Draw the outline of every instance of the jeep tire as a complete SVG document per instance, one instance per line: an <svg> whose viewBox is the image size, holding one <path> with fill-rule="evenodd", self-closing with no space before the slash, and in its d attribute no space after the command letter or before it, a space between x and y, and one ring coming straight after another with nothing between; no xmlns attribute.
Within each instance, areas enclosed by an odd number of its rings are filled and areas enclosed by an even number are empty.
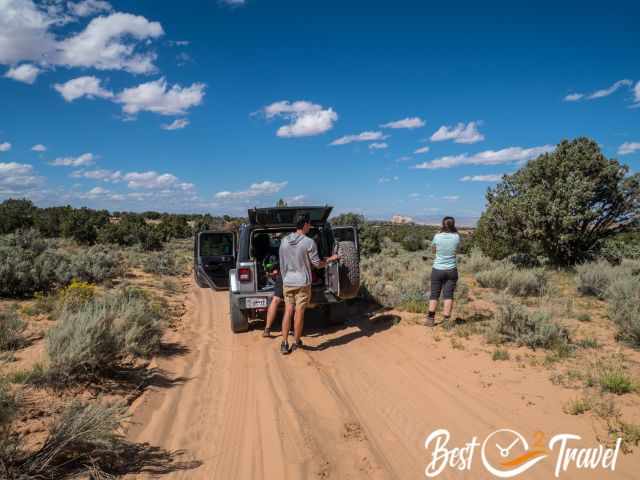
<svg viewBox="0 0 640 480"><path fill-rule="evenodd" d="M340 297L342 300L355 298L358 294L360 286L360 277L359 254L354 242L350 241L342 241L338 243L338 255L340 256L339 265L340 287Z"/></svg>

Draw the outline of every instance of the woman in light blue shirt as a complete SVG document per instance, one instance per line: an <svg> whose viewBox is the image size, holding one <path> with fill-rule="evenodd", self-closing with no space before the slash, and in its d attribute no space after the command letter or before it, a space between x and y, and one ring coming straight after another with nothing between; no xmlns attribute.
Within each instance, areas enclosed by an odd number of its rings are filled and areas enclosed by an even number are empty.
<svg viewBox="0 0 640 480"><path fill-rule="evenodd" d="M453 305L453 297L458 279L457 260L456 254L460 243L460 237L455 226L455 219L452 217L445 217L442 221L442 227L440 233L436 234L432 241L432 248L435 254L431 276L431 291L426 326L435 326L435 314L441 293L444 301L444 321L448 321L450 317Z"/></svg>

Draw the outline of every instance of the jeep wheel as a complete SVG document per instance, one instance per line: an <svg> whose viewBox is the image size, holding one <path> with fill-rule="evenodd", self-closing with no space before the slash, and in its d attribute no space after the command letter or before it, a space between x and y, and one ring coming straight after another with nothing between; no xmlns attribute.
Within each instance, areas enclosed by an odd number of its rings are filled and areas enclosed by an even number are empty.
<svg viewBox="0 0 640 480"><path fill-rule="evenodd" d="M340 299L351 299L357 296L360 286L360 276L359 255L355 243L351 241L342 241L338 243L338 255L340 255L339 265L340 285Z"/></svg>
<svg viewBox="0 0 640 480"><path fill-rule="evenodd" d="M232 301L230 301L230 310L231 330L235 333L239 333L248 331L249 327L248 319L246 314Z"/></svg>

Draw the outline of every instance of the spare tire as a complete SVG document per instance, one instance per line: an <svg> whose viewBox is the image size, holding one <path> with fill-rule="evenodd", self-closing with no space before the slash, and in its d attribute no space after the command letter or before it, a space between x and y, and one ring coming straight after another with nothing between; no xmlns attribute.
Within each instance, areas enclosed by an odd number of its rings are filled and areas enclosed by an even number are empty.
<svg viewBox="0 0 640 480"><path fill-rule="evenodd" d="M339 297L342 299L348 299L355 298L359 292L360 284L360 276L359 255L355 243L351 241L342 241L338 243L338 255L340 256L339 265L340 291Z"/></svg>

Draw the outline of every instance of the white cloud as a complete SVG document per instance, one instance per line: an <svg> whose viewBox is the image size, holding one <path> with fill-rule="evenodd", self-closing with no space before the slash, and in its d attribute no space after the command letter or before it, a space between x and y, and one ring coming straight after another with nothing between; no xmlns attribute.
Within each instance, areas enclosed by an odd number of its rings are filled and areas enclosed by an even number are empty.
<svg viewBox="0 0 640 480"><path fill-rule="evenodd" d="M205 84L201 83L194 83L189 87L182 87L176 84L169 88L164 78L141 84L135 87L125 89L116 96L115 101L122 104L124 113L132 116L142 111L147 111L164 115L184 115L190 108L201 104L204 96Z"/></svg>
<svg viewBox="0 0 640 480"><path fill-rule="evenodd" d="M12 144L8 142L2 142L4 143L0 143L0 152L6 152L10 150L12 146Z"/></svg>
<svg viewBox="0 0 640 480"><path fill-rule="evenodd" d="M412 158L411 156L401 156L394 161L398 163L401 162L405 162L413 159Z"/></svg>
<svg viewBox="0 0 640 480"><path fill-rule="evenodd" d="M461 197L457 195L450 195L448 196L443 196L442 199L449 201L455 201L459 199Z"/></svg>
<svg viewBox="0 0 640 480"><path fill-rule="evenodd" d="M414 153L417 154L427 153L430 149L429 145L424 147L422 147L415 150Z"/></svg>
<svg viewBox="0 0 640 480"><path fill-rule="evenodd" d="M406 118L401 120L393 121L379 126L382 128L403 129L413 129L422 127L425 125L425 121L418 117L412 117L410 118Z"/></svg>
<svg viewBox="0 0 640 480"><path fill-rule="evenodd" d="M383 135L383 133L379 131L366 131L356 135L350 135L344 136L333 141L330 145L334 146L339 145L343 145L355 142L373 141L386 139L388 136Z"/></svg>
<svg viewBox="0 0 640 480"><path fill-rule="evenodd" d="M154 171L148 171L146 172L134 172L128 173L123 176L123 180L127 182L128 187L134 189L142 188L147 189L154 189L167 188L175 186L179 183L178 178L172 174L168 173L160 174Z"/></svg>
<svg viewBox="0 0 640 480"><path fill-rule="evenodd" d="M47 150L47 149L44 145L40 144L36 144L30 149L33 151L39 152L43 152Z"/></svg>
<svg viewBox="0 0 640 480"><path fill-rule="evenodd" d="M612 94L621 88L626 86L630 86L634 83L629 79L623 79L613 83L610 87L603 89L598 90L590 94L576 93L578 92L572 93L564 97L564 101L572 102L586 99L587 100L591 100L606 97Z"/></svg>
<svg viewBox="0 0 640 480"><path fill-rule="evenodd" d="M490 174L486 175L481 175L465 176L459 179L460 181L467 182L471 181L472 182L497 182L501 180L502 176L501 174Z"/></svg>
<svg viewBox="0 0 640 480"><path fill-rule="evenodd" d="M103 169L96 169L98 170L83 171L83 170L71 172L71 177L76 178L85 178L95 180L101 180L107 182L118 182L122 180L123 176L122 171L114 171Z"/></svg>
<svg viewBox="0 0 640 480"><path fill-rule="evenodd" d="M551 145L546 145L531 148L511 147L495 151L491 150L484 151L473 155L464 154L453 156L446 156L430 161L421 163L414 166L414 168L423 169L434 169L449 168L464 165L494 165L510 163L527 161L545 153L552 151L555 147Z"/></svg>
<svg viewBox="0 0 640 480"><path fill-rule="evenodd" d="M177 119L172 122L173 123L167 124L163 124L162 123L161 128L165 130L173 130L182 129L189 125L190 122L186 119L182 118L184 119Z"/></svg>
<svg viewBox="0 0 640 480"><path fill-rule="evenodd" d="M392 176L394 177L382 177L378 179L378 183L388 183L394 181L398 181L400 177L396 176Z"/></svg>
<svg viewBox="0 0 640 480"><path fill-rule="evenodd" d="M32 0L0 0L0 64L13 65L23 62L33 62L42 66L58 66L124 70L134 73L149 73L155 70L154 61L156 57L155 53L140 48L164 33L160 23L148 21L145 17L122 13L114 13L92 19L83 31L58 40L52 29L75 20L61 9L61 2L36 5ZM93 6L104 10L106 2L89 1L78 4L81 13L89 12Z"/></svg>
<svg viewBox="0 0 640 480"><path fill-rule="evenodd" d="M103 98L113 98L113 93L101 87L101 80L93 76L83 76L68 81L63 84L55 84L54 86L55 90L59 92L67 102L71 102L79 98L86 97L92 99L96 97Z"/></svg>
<svg viewBox="0 0 640 480"><path fill-rule="evenodd" d="M640 105L640 81L638 81L635 86L633 92L634 90L634 102L636 102L636 107L639 103Z"/></svg>
<svg viewBox="0 0 640 480"><path fill-rule="evenodd" d="M55 40L53 34L48 31L50 26L54 25L55 21L44 12L36 7L31 0L0 0L0 64L14 65L22 61L33 61L38 62L45 61L48 56L55 53Z"/></svg>
<svg viewBox="0 0 640 480"><path fill-rule="evenodd" d="M50 163L50 165L57 166L72 166L76 167L80 166L84 166L93 164L96 158L92 153L86 153L76 157L63 157L57 158Z"/></svg>
<svg viewBox="0 0 640 480"><path fill-rule="evenodd" d="M618 155L625 155L633 153L640 150L640 142L624 142L618 149Z"/></svg>
<svg viewBox="0 0 640 480"><path fill-rule="evenodd" d="M279 101L264 107L263 111L266 118L282 117L290 121L290 124L282 126L277 130L277 136L282 137L300 137L318 135L324 133L332 128L334 123L338 120L338 114L330 108L326 109L320 105L305 101L297 101L293 102L285 101Z"/></svg>
<svg viewBox="0 0 640 480"><path fill-rule="evenodd" d="M12 67L5 73L5 77L18 81L29 84L33 84L41 71L41 69L34 65L29 63L25 63L16 67Z"/></svg>
<svg viewBox="0 0 640 480"><path fill-rule="evenodd" d="M375 143L371 143L368 148L371 149L384 149L388 148L388 144L385 142L373 142Z"/></svg>
<svg viewBox="0 0 640 480"><path fill-rule="evenodd" d="M231 192L233 191L223 191L215 193L215 198L221 200L246 200L260 196L274 194L279 192L288 185L287 181L282 182L264 181L257 183L251 184L247 190Z"/></svg>
<svg viewBox="0 0 640 480"><path fill-rule="evenodd" d="M566 95L563 100L566 101L570 102L577 101L583 98L584 96L584 94L580 93L573 93Z"/></svg>
<svg viewBox="0 0 640 480"><path fill-rule="evenodd" d="M77 2L67 2L67 5L70 11L75 15L79 17L86 17L105 12L110 12L114 9L109 2L102 0L85 0Z"/></svg>
<svg viewBox="0 0 640 480"><path fill-rule="evenodd" d="M160 37L164 32L160 23L148 21L145 17L122 13L114 13L108 16L94 18L83 31L58 43L57 47L59 52L57 63L73 67L90 67L102 70L125 70L135 74L151 73L156 69L153 63L156 57L153 52L137 53L135 43L129 40L132 38L139 41L143 41Z"/></svg>
<svg viewBox="0 0 640 480"><path fill-rule="evenodd" d="M432 135L430 139L435 142L439 141L452 140L457 143L470 144L482 141L485 137L477 129L479 122L471 121L466 126L463 122L459 123L454 127L446 126L442 126Z"/></svg>
<svg viewBox="0 0 640 480"><path fill-rule="evenodd" d="M616 82L608 88L599 90L593 93L588 96L589 99L595 99L605 97L610 95L616 91L620 88L624 86L632 86L632 81L628 79L624 79Z"/></svg>
<svg viewBox="0 0 640 480"><path fill-rule="evenodd" d="M0 163L0 187L18 190L39 185L42 183L43 179L34 175L32 166L28 164L21 164L13 162L7 163Z"/></svg>
<svg viewBox="0 0 640 480"><path fill-rule="evenodd" d="M241 6L246 4L246 0L220 0L221 2L222 3L233 6Z"/></svg>

